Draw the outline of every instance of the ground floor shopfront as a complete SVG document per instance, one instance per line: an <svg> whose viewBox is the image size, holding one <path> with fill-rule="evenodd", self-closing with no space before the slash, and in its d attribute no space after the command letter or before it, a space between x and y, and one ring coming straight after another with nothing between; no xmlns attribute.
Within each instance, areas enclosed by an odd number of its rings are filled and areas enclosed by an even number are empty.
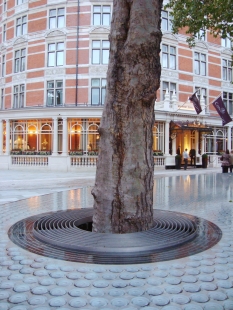
<svg viewBox="0 0 233 310"><path fill-rule="evenodd" d="M98 158L99 136L98 128L100 124L102 109L84 109L77 108L75 109L39 110L23 111L7 111L0 120L0 169L32 168L55 170L69 170L76 169L83 166L95 166ZM163 168L175 166L175 158L178 147L181 153L186 149L195 151L195 165L201 165L201 155L205 153L209 154L209 165L214 166L220 166L219 155L226 149L232 150L232 142L233 137L231 125L222 127L219 119L203 116L198 118L194 115L168 113L164 111L158 111L155 115L155 122L153 130L153 149L155 168L159 167Z"/></svg>

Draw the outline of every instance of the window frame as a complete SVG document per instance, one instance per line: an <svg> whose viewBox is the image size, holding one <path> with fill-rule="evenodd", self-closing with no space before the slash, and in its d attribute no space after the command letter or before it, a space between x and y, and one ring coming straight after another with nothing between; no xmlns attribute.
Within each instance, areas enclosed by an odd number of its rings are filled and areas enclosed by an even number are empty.
<svg viewBox="0 0 233 310"><path fill-rule="evenodd" d="M109 61L110 43L110 41L108 40L104 40L104 39L102 40L92 40L91 45L91 64L94 65L107 65ZM96 52L98 52L97 58L99 58L97 62L94 61L96 57L94 54ZM106 52L106 50L108 55L106 63L105 61L106 55L104 58L104 52ZM94 46L94 42L98 42L99 44L99 46ZM108 46L109 47L104 47L104 43L107 42Z"/></svg>
<svg viewBox="0 0 233 310"><path fill-rule="evenodd" d="M208 99L208 95L207 88L198 86L195 86L195 89L196 95L199 101L201 101L201 93L203 96L205 107L204 106L205 112L208 112L209 110Z"/></svg>
<svg viewBox="0 0 233 310"><path fill-rule="evenodd" d="M27 34L27 15L23 15L23 16L16 18L16 22L15 35L17 37L23 36L23 35Z"/></svg>
<svg viewBox="0 0 233 310"><path fill-rule="evenodd" d="M6 12L7 10L7 0L3 0L3 12Z"/></svg>
<svg viewBox="0 0 233 310"><path fill-rule="evenodd" d="M99 106L104 105L105 100L106 96L106 91L107 79L105 78L91 78L91 105L94 106ZM94 80L99 81L99 86L92 85ZM99 97L98 102L97 104L94 100L93 100L96 95ZM98 90L98 94L94 94L94 91Z"/></svg>
<svg viewBox="0 0 233 310"><path fill-rule="evenodd" d="M195 51L194 52L194 74L197 75L203 76L207 76L207 54L201 52ZM206 57L205 58L203 61L202 56ZM198 67L198 73L197 70L197 65ZM204 75L203 72L203 67L204 69ZM195 57L198 56L198 58Z"/></svg>
<svg viewBox="0 0 233 310"><path fill-rule="evenodd" d="M177 93L177 85L178 87L177 83L171 82L172 81L167 81L163 80L161 84L162 85L161 89L162 93L162 96L161 97L164 102L165 98L166 90L167 88L170 96L170 100L172 100L173 91L175 90L176 95ZM165 84L165 83L169 86L165 88L164 89Z"/></svg>
<svg viewBox="0 0 233 310"><path fill-rule="evenodd" d="M17 73L26 71L26 48L21 48L23 49L17 50L15 51L14 56L14 73ZM17 54L18 52L18 56Z"/></svg>
<svg viewBox="0 0 233 310"><path fill-rule="evenodd" d="M6 42L6 37L7 31L6 24L3 24L3 32L2 41L5 42Z"/></svg>
<svg viewBox="0 0 233 310"><path fill-rule="evenodd" d="M164 69L168 69L175 70L177 69L177 51L176 46L175 46L168 44L163 43L162 46L161 51L162 57L161 61L163 70ZM174 59L175 66L173 69L171 66L172 61L171 60L173 57ZM164 66L164 56L166 56L166 60L167 66ZM175 52L175 54L173 53L171 53L171 49L174 48ZM163 47L167 47L167 51L164 51Z"/></svg>
<svg viewBox="0 0 233 310"><path fill-rule="evenodd" d="M111 19L112 9L111 5L107 5L95 4L97 5L93 5L92 10L92 25L95 26L110 26L111 24ZM96 18L96 16L99 16L98 20L99 18L100 22L98 23L97 21L97 23L95 22ZM106 16L107 18L108 16L108 21L107 25L104 21ZM109 8L109 12L104 12L104 8ZM99 11L95 11L95 7L96 8L99 7L100 7L100 9Z"/></svg>
<svg viewBox="0 0 233 310"><path fill-rule="evenodd" d="M226 81L231 82L233 81L232 74L232 66L233 64L231 60L223 58L222 61L222 80ZM225 61L225 66L224 64Z"/></svg>
<svg viewBox="0 0 233 310"><path fill-rule="evenodd" d="M24 108L25 100L25 84L18 84L13 86L13 108L15 109Z"/></svg>
<svg viewBox="0 0 233 310"><path fill-rule="evenodd" d="M4 105L5 101L4 103L5 94L4 96L5 91L4 88L1 88L0 91L0 109L3 110L4 109Z"/></svg>
<svg viewBox="0 0 233 310"><path fill-rule="evenodd" d="M48 29L55 29L64 28L65 26L65 15L66 17L65 7L61 7L57 8L49 9L48 14ZM63 15L63 25L61 26L59 26L59 18L62 17ZM55 25L56 25L55 27L51 27L52 23L51 22L51 20L55 19ZM56 14L51 16L50 14L52 11L56 11ZM59 10L63 10L64 11L63 14L59 14Z"/></svg>
<svg viewBox="0 0 233 310"><path fill-rule="evenodd" d="M2 56L2 62L1 66L2 64L1 71L1 76L4 77L5 77L6 63L6 57L4 53Z"/></svg>
<svg viewBox="0 0 233 310"><path fill-rule="evenodd" d="M64 83L63 79L57 79L53 80L47 80L46 83L46 107L51 107L64 106ZM59 105L57 102L58 95L57 97L58 91L61 91L61 102ZM49 93L52 94L52 104L49 103ZM51 87L50 88L49 83L53 83L53 87ZM60 86L58 86L58 82L59 83L63 84Z"/></svg>
<svg viewBox="0 0 233 310"><path fill-rule="evenodd" d="M229 114L229 115L233 115L233 93L229 92L224 92L223 90L223 101L226 108Z"/></svg>
<svg viewBox="0 0 233 310"><path fill-rule="evenodd" d="M65 42L63 41L64 42L58 41L60 42L51 42L47 44L47 67L60 67L64 66L65 58ZM59 55L61 55L62 53L62 64L58 64L59 62ZM63 44L63 49L58 48L59 43L60 44ZM55 47L55 49L50 49L50 45L52 47L53 44ZM54 62L53 63L53 64L50 63ZM51 56L52 55L54 56ZM50 58L51 57L53 58Z"/></svg>
<svg viewBox="0 0 233 310"><path fill-rule="evenodd" d="M171 22L173 18L171 14L170 15L170 11L162 10L161 13L161 30L163 31L167 31L171 32L172 30L172 22ZM165 12L167 16L164 15ZM163 26L166 25L166 27Z"/></svg>

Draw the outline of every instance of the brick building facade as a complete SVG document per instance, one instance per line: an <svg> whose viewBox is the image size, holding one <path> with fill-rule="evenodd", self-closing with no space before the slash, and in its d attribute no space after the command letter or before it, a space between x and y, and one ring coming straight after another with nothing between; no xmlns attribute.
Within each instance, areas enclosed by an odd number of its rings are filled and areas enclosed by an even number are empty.
<svg viewBox="0 0 233 310"><path fill-rule="evenodd" d="M33 167L68 170L83 165L95 165L98 152L98 131L106 89L106 76L110 44L108 37L110 30L112 7L112 1L72 0L65 1L57 0L3 0L0 9L0 67L0 168ZM162 67L161 86L157 93L157 99L155 103L154 150L155 166L172 166L178 145L183 150L196 149L197 165L201 163L201 154L207 152L211 156L210 164L219 165L218 155L223 150L232 148L232 122L223 128L222 122L211 104L215 98L221 94L228 112L232 116L233 94L231 56L232 55L230 41L219 38L213 38L207 30L204 37L202 31L197 35L196 46L191 49L187 46L185 31L181 31L178 35L172 35L169 12L163 10L161 20L163 35L161 47L161 63ZM196 114L192 104L188 99L196 90L204 111L200 115Z"/></svg>

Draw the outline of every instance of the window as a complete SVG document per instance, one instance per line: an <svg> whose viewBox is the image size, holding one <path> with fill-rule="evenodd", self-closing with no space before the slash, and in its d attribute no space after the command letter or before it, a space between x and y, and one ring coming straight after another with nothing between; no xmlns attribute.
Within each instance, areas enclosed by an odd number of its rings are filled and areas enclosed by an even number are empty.
<svg viewBox="0 0 233 310"><path fill-rule="evenodd" d="M176 47L163 44L162 45L162 67L165 68L171 69L175 70L176 68Z"/></svg>
<svg viewBox="0 0 233 310"><path fill-rule="evenodd" d="M27 16L22 16L24 17L17 18L16 21L16 36L20 36L26 34L27 32Z"/></svg>
<svg viewBox="0 0 233 310"><path fill-rule="evenodd" d="M26 55L26 49L23 49L15 51L14 69L16 71L14 71L15 73L20 72L21 72L25 71Z"/></svg>
<svg viewBox="0 0 233 310"><path fill-rule="evenodd" d="M206 55L201 53L195 52L194 56L195 60L194 69L195 67L194 71L195 69L195 74L199 75L206 76Z"/></svg>
<svg viewBox="0 0 233 310"><path fill-rule="evenodd" d="M19 85L14 86L14 93L13 108L23 108L24 106L25 89L25 85L23 84Z"/></svg>
<svg viewBox="0 0 233 310"><path fill-rule="evenodd" d="M4 109L4 90L2 87L1 91L0 104L0 108L3 109Z"/></svg>
<svg viewBox="0 0 233 310"><path fill-rule="evenodd" d="M63 105L63 81L61 80L57 80L53 81L53 80L47 82L47 96L46 105L49 106L59 106Z"/></svg>
<svg viewBox="0 0 233 310"><path fill-rule="evenodd" d="M172 17L168 11L162 11L161 16L162 17L161 26L162 31L171 31L172 29L172 24L171 22L173 18Z"/></svg>
<svg viewBox="0 0 233 310"><path fill-rule="evenodd" d="M6 24L4 24L3 27L3 42L7 41L6 40Z"/></svg>
<svg viewBox="0 0 233 310"><path fill-rule="evenodd" d="M111 21L111 6L107 5L102 5L104 6L98 5L94 5L93 8L93 25L100 25L109 26Z"/></svg>
<svg viewBox="0 0 233 310"><path fill-rule="evenodd" d="M195 39L206 41L206 30L202 29L200 29L198 33L196 33L195 37L197 38Z"/></svg>
<svg viewBox="0 0 233 310"><path fill-rule="evenodd" d="M103 105L105 100L106 88L106 79L100 79L96 78L98 79L92 79L91 82L91 104L94 105Z"/></svg>
<svg viewBox="0 0 233 310"><path fill-rule="evenodd" d="M101 41L99 40L94 40L96 41L92 41L92 64L108 64L109 58L109 52L110 42L106 40Z"/></svg>
<svg viewBox="0 0 233 310"><path fill-rule="evenodd" d="M1 74L3 78L5 75L5 55L2 55L2 67Z"/></svg>
<svg viewBox="0 0 233 310"><path fill-rule="evenodd" d="M206 112L208 111L207 100L207 90L206 88L196 87L195 88L196 95L199 100L199 102L202 98L203 96L205 106L205 110Z"/></svg>
<svg viewBox="0 0 233 310"><path fill-rule="evenodd" d="M61 66L63 66L64 62L64 42L57 42L59 43L54 43L48 44L48 67Z"/></svg>
<svg viewBox="0 0 233 310"><path fill-rule="evenodd" d="M227 38L222 38L221 41L221 46L225 47L226 48L231 48L232 46L232 42L230 38L226 37Z"/></svg>
<svg viewBox="0 0 233 310"><path fill-rule="evenodd" d="M231 93L223 92L223 100L224 104L227 109L228 112L231 116L233 113L233 93Z"/></svg>
<svg viewBox="0 0 233 310"><path fill-rule="evenodd" d="M173 91L177 92L176 91L176 83L168 82L163 81L162 85L163 95L163 100L165 100L166 89L167 91L168 89L168 91L170 95L170 99L172 99Z"/></svg>
<svg viewBox="0 0 233 310"><path fill-rule="evenodd" d="M222 68L223 80L227 81L232 82L232 61L230 60L223 59L222 62Z"/></svg>
<svg viewBox="0 0 233 310"><path fill-rule="evenodd" d="M3 5L3 11L6 12L7 8L7 0L4 0Z"/></svg>
<svg viewBox="0 0 233 310"><path fill-rule="evenodd" d="M17 5L19 5L26 2L28 0L17 0Z"/></svg>
<svg viewBox="0 0 233 310"><path fill-rule="evenodd" d="M57 9L51 9L49 12L49 29L57 28L61 28L65 26L65 9L63 8L59 8Z"/></svg>

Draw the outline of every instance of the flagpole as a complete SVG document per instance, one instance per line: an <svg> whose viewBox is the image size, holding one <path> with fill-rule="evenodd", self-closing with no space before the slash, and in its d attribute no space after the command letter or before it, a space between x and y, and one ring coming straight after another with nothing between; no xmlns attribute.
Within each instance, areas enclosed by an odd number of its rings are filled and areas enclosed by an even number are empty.
<svg viewBox="0 0 233 310"><path fill-rule="evenodd" d="M190 101L189 99L186 101L180 106L179 107L175 112L175 113L180 109L187 103ZM194 93L195 94L202 88L198 88Z"/></svg>

